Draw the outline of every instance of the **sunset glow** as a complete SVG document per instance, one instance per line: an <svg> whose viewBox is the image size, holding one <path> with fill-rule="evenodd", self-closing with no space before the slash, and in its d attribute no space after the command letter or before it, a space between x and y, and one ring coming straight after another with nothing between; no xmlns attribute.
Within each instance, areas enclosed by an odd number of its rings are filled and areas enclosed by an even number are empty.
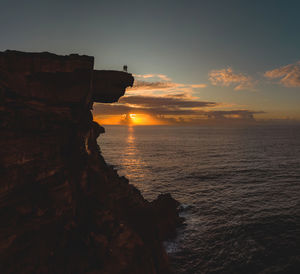
<svg viewBox="0 0 300 274"><path fill-rule="evenodd" d="M94 120L99 123L103 125L138 125L164 125L169 124L165 121L162 121L157 118L151 116L147 114L135 114L131 113L129 114L120 115L116 115L98 116L94 117Z"/></svg>
<svg viewBox="0 0 300 274"><path fill-rule="evenodd" d="M135 125L156 125L167 124L165 123L164 123L159 120L154 118L149 115L145 114L130 114L130 124Z"/></svg>
<svg viewBox="0 0 300 274"><path fill-rule="evenodd" d="M193 115L193 124L201 124L206 120L211 120L212 125L244 121L245 124L256 122L300 123L300 57L299 53L300 43L298 32L299 20L299 1L259 1L255 4L251 1L218 1L217 9L214 1L195 1L142 1L132 6L126 2L119 5L112 1L79 1L73 8L80 13L69 12L70 6L66 1L23 1L16 7L13 1L6 1L6 8L2 8L2 25L14 35L2 33L0 46L3 51L10 48L32 52L48 51L59 54L76 53L95 57L94 69L114 70L120 71L126 63L127 70L134 78L133 86L127 88L125 94L114 104L101 105L93 104L93 116L101 116L102 124L158 124L165 123L172 124L171 118L178 124L189 124ZM136 114L122 122L126 114ZM21 13L22 20L13 20L10 18L19 18ZM137 15L124 17L124 13ZM57 14L58 19L47 14ZM78 37L84 38L78 44ZM114 17L109 16L112 10Z"/></svg>
<svg viewBox="0 0 300 274"><path fill-rule="evenodd" d="M0 209L2 213L0 233L0 274L17 273L75 273L184 274L188 273L277 274L300 274L300 13L300 0L220 0L212 1L198 0L110 1L88 0L36 0L22 1L2 0L0 12L1 41L0 46Z"/></svg>

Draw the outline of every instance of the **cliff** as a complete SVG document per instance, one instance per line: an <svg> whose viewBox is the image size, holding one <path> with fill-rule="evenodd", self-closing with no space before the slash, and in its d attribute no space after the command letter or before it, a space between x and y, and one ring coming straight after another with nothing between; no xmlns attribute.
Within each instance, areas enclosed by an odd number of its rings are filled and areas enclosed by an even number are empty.
<svg viewBox="0 0 300 274"><path fill-rule="evenodd" d="M102 156L96 140L105 129L93 121L91 110L93 102L115 102L123 95L127 86L132 86L134 80L131 74L115 71L98 71L93 69L94 63L93 57L76 55L60 56L49 53L26 53L14 51L0 52L0 247L0 273L165 273L169 273L168 260L162 244L163 240L175 231L175 227L180 221L177 210L178 204L169 194L161 195L153 202L146 201L137 189L123 177L119 177L116 171L106 164Z"/></svg>

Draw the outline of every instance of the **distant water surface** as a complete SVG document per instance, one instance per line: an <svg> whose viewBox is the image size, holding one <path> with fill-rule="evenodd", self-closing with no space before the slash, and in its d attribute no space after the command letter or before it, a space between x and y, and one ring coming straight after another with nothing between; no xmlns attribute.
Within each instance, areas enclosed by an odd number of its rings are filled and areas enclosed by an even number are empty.
<svg viewBox="0 0 300 274"><path fill-rule="evenodd" d="M300 273L300 126L255 126L242 128L224 127L182 127L160 126L106 126L106 133L98 138L104 157L108 163L116 166L120 175L124 175L140 189L145 198L152 201L158 194L169 192L185 206L181 213L186 219L186 226L180 228L177 239L166 243L174 273Z"/></svg>

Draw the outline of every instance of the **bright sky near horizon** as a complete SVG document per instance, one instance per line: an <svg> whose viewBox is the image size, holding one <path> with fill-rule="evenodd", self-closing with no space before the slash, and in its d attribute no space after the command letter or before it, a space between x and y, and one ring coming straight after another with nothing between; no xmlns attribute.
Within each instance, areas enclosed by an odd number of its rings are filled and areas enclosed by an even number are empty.
<svg viewBox="0 0 300 274"><path fill-rule="evenodd" d="M300 1L292 0L281 1L277 0L221 0L123 1L69 0L63 1L53 0L25 1L1 0L0 21L0 50L12 49L26 51L47 51L59 54L77 53L95 56L95 68L121 70L124 64L128 64L128 71L135 75L135 85L120 102L113 107L109 105L95 107L94 114L105 118L107 123L134 122L144 124L179 122L189 122L198 123L204 120L229 120L252 121L254 116L257 119L284 119L300 120L300 15ZM131 117L129 113L137 115Z"/></svg>

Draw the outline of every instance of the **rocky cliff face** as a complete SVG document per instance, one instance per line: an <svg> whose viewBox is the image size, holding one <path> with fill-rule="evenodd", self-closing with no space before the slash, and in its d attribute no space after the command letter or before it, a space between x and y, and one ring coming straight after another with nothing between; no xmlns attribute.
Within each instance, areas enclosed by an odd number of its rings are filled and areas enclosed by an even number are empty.
<svg viewBox="0 0 300 274"><path fill-rule="evenodd" d="M60 56L48 53L25 53L13 51L0 52L0 247L0 273L165 273L169 272L167 257L161 242L173 231L180 220L177 211L178 203L168 195L161 195L152 203L146 201L137 189L105 163L95 139L105 130L94 121L90 109L94 102L115 102L123 95L127 86L133 86L133 76L125 72L93 70L93 57L76 55Z"/></svg>

